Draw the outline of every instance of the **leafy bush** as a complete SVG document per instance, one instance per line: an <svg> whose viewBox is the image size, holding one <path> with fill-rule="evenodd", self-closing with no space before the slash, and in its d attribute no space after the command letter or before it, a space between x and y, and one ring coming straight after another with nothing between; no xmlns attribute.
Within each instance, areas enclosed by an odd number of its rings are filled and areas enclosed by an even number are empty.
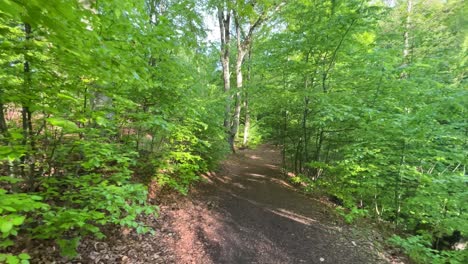
<svg viewBox="0 0 468 264"><path fill-rule="evenodd" d="M30 223L34 221L35 217L33 213L37 214L41 211L49 209L49 206L41 201L42 197L34 194L20 193L9 193L5 190L0 188L0 250L5 250L10 246L14 245L14 237L16 237L25 223ZM20 263L29 263L29 255L25 253L17 255L0 253L0 262L5 262L9 264ZM12 183L18 182L18 180L10 177L0 177L0 181Z"/></svg>
<svg viewBox="0 0 468 264"><path fill-rule="evenodd" d="M342 207L337 207L337 209L336 209L340 215L344 218L345 221L349 224L353 223L355 221L365 217L369 215L369 214L368 210L364 209L356 208L358 207L353 207L349 210L346 210Z"/></svg>
<svg viewBox="0 0 468 264"><path fill-rule="evenodd" d="M152 230L137 221L137 217L141 214L151 215L156 213L157 207L146 204L147 190L143 185L129 182L133 172L129 168L136 153L122 151L122 146L111 144L100 143L100 148L96 148L96 142L76 142L76 149L84 156L79 169L81 175L63 175L46 178L42 182L42 195L47 202L54 205L47 211L40 215L41 224L33 230L34 237L42 239L55 239L60 246L63 255L72 257L76 255L76 248L81 237L92 235L102 239L104 235L101 231L101 227L107 224L112 224L134 228L141 234Z"/></svg>
<svg viewBox="0 0 468 264"><path fill-rule="evenodd" d="M198 21L189 27L178 21L191 21L199 15L194 8L180 14L177 2L165 7L167 12L177 14L178 20L164 19L164 23L154 23L148 20L148 7L145 1L100 1L87 4L74 0L65 0L58 3L42 0L19 3L10 1L0 7L0 41L2 48L0 63L3 69L0 73L0 175L11 175L0 193L0 230L2 235L1 250L20 250L11 246L18 234L36 243L40 239L54 240L64 256L74 257L80 240L86 236L103 238L103 226L109 224L134 228L139 233L152 231L137 219L139 215L155 214L158 208L147 203L146 181L156 174L162 184L186 193L190 184L198 179L197 173L212 168L225 153L224 130L217 125L222 123L224 102L219 96L221 92L216 85L206 85L212 69L205 69L211 59L205 52L193 52L199 48L197 40L202 29ZM27 261L26 255L0 255L0 262ZM6 108L12 115L5 119Z"/></svg>
<svg viewBox="0 0 468 264"><path fill-rule="evenodd" d="M8 254L4 254L0 253L0 262L8 264L27 264L31 263L29 261L30 257L28 254L24 253L22 253L18 255Z"/></svg>
<svg viewBox="0 0 468 264"><path fill-rule="evenodd" d="M440 251L431 249L432 243L432 236L427 236L420 235L403 238L397 235L395 235L389 239L390 242L403 248L405 253L413 260L417 263L426 264L424 263L440 264L444 264L448 263L453 264L461 264L465 263L468 259L468 255L466 250L460 251Z"/></svg>

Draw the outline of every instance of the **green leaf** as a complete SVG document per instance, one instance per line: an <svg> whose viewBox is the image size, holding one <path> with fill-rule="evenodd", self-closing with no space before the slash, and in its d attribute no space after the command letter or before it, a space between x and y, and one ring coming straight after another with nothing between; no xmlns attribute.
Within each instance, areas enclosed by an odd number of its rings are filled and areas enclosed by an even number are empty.
<svg viewBox="0 0 468 264"><path fill-rule="evenodd" d="M29 260L31 258L30 255L25 253L22 253L18 255L19 258L23 260Z"/></svg>
<svg viewBox="0 0 468 264"><path fill-rule="evenodd" d="M25 218L25 216L17 216L13 217L11 221L12 221L13 225L19 226L20 225L24 222Z"/></svg>
<svg viewBox="0 0 468 264"><path fill-rule="evenodd" d="M0 242L0 248L6 248L15 244L14 243L12 240L8 239L2 239L4 240ZM0 255L0 262L1 260L1 253Z"/></svg>
<svg viewBox="0 0 468 264"><path fill-rule="evenodd" d="M47 120L51 125L55 126L60 127L71 132L77 131L79 129L77 125L73 122L62 118L56 117L51 117L53 118L48 118Z"/></svg>
<svg viewBox="0 0 468 264"><path fill-rule="evenodd" d="M6 259L6 263L9 264L16 264L20 263L20 261L17 256L11 255L7 255Z"/></svg>
<svg viewBox="0 0 468 264"><path fill-rule="evenodd" d="M58 93L57 96L60 100L61 99L72 101L76 103L80 102L75 98L69 95L62 93Z"/></svg>
<svg viewBox="0 0 468 264"><path fill-rule="evenodd" d="M8 176L0 176L0 182L1 182L14 183L22 182L24 180L22 179L16 178Z"/></svg>
<svg viewBox="0 0 468 264"><path fill-rule="evenodd" d="M75 257L78 255L77 248L79 244L80 238L81 237L76 237L72 239L61 239L57 240L57 244L60 246L61 254L62 256L69 257Z"/></svg>
<svg viewBox="0 0 468 264"><path fill-rule="evenodd" d="M13 228L13 224L12 222L3 220L4 221L0 222L0 231L3 233L9 233L12 228Z"/></svg>
<svg viewBox="0 0 468 264"><path fill-rule="evenodd" d="M9 0L0 0L0 6L2 7L2 11L1 9L0 12L5 13L12 17L19 17L21 13L22 11L23 13L23 8L19 5Z"/></svg>

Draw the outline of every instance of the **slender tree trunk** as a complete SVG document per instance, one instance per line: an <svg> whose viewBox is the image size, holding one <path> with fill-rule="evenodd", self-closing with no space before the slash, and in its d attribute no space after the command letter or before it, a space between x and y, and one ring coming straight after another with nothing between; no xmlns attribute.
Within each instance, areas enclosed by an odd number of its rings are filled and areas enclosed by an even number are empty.
<svg viewBox="0 0 468 264"><path fill-rule="evenodd" d="M4 106L3 102L0 102L0 134L1 134L6 137L8 134L8 128L7 126L5 117L4 112ZM0 101L1 99L1 94L2 92L0 90Z"/></svg>
<svg viewBox="0 0 468 264"><path fill-rule="evenodd" d="M406 156L407 144L406 140L404 140L402 148L402 151L400 159L400 163L398 172L396 176L396 180L394 194L394 204L396 212L395 213L395 227L394 225L395 230L397 230L399 223L400 214L401 210L401 202L402 192L401 190L404 171L405 161Z"/></svg>
<svg viewBox="0 0 468 264"><path fill-rule="evenodd" d="M281 153L282 159L282 167L285 168L285 172L287 167L286 164L286 139L288 132L288 111L286 110L284 110L284 119L282 133L282 149Z"/></svg>
<svg viewBox="0 0 468 264"><path fill-rule="evenodd" d="M300 158L300 150L302 147L302 138L299 138L298 141L296 148L294 163L294 171L296 175L300 173L299 168L300 170L301 165Z"/></svg>
<svg viewBox="0 0 468 264"><path fill-rule="evenodd" d="M234 114L231 130L231 147L233 152L235 152L235 146L234 141L237 134L240 122L240 117L242 105L241 104L241 100L242 100L241 96L243 83L242 68L243 58L245 53L243 49L239 50L238 49L238 53L236 63L236 96Z"/></svg>
<svg viewBox="0 0 468 264"><path fill-rule="evenodd" d="M249 137L250 121L250 114L248 94L246 91L245 95L244 104L245 117L244 128L243 142L243 146L247 146L248 144Z"/></svg>
<svg viewBox="0 0 468 264"><path fill-rule="evenodd" d="M240 115L242 107L242 99L241 92L239 91L237 91L235 97L235 104L233 120L231 130L232 137L234 138L237 136L239 128L240 120Z"/></svg>
<svg viewBox="0 0 468 264"><path fill-rule="evenodd" d="M237 17L235 21L236 28L237 48L237 54L235 67L236 77L236 97L234 113L234 117L231 128L231 148L234 153L235 151L235 146L234 141L237 135L240 122L240 117L242 105L242 101L241 93L242 95L243 82L242 67L246 53L247 48L249 47L250 39L246 39L242 40L241 29Z"/></svg>
<svg viewBox="0 0 468 264"><path fill-rule="evenodd" d="M324 132L323 127L320 127L317 135L316 142L316 149L314 159L316 161L320 161L321 151L324 139Z"/></svg>
<svg viewBox="0 0 468 264"><path fill-rule="evenodd" d="M243 89L245 89L244 96L245 97L244 101L245 121L244 125L244 129L243 146L247 146L249 138L250 123L250 119L249 98L249 94L246 88ZM252 45L250 45L248 54L248 58L249 62L247 70L247 79L250 84L251 78L251 65L250 67L251 55Z"/></svg>
<svg viewBox="0 0 468 264"><path fill-rule="evenodd" d="M307 122L309 110L309 104L310 100L308 96L305 96L304 99L304 108L303 115L302 126L304 142L304 147L303 149L304 155L302 156L304 160L304 164L306 162L308 162L308 135ZM306 90L307 88L307 79L306 81ZM301 166L300 170L303 171L303 169Z"/></svg>
<svg viewBox="0 0 468 264"><path fill-rule="evenodd" d="M411 16L413 5L413 0L408 0L407 2L406 17L405 27L404 38L403 59L403 68L407 67L408 66L410 62L411 48L411 43L410 41L411 37L410 33L412 20L412 14ZM408 72L404 69L402 73L401 74L401 79L404 79L408 77Z"/></svg>
<svg viewBox="0 0 468 264"><path fill-rule="evenodd" d="M22 176L28 179L28 186L30 190L34 190L34 175L35 167L34 156L30 152L35 150L35 145L33 129L32 122L32 113L30 110L30 106L31 102L28 100L22 102L22 130L23 136L22 145L26 147L29 142L30 149L21 159L21 172ZM24 94L31 94L31 73L29 56L27 54L27 49L24 54L24 62L23 66L24 80ZM25 39L28 43L31 39L31 27L27 22L24 25ZM29 163L29 171L25 170L27 163Z"/></svg>
<svg viewBox="0 0 468 264"><path fill-rule="evenodd" d="M407 14L405 27L404 40L404 45L403 56L405 60L405 63L407 63L410 55L410 51L411 47L410 42L410 34L412 19L411 15L413 6L413 2L412 0L408 0L407 5Z"/></svg>
<svg viewBox="0 0 468 264"><path fill-rule="evenodd" d="M226 98L225 106L224 125L225 130L228 135L228 140L230 145L232 145L231 142L230 130L231 126L231 117L230 119L231 111L231 105L232 97L230 94L230 51L229 47L230 37L230 19L231 17L230 10L226 11L224 7L218 7L218 17L220 29L221 45L221 56L220 56L223 72L224 91Z"/></svg>
<svg viewBox="0 0 468 264"><path fill-rule="evenodd" d="M309 111L309 107L310 99L308 95L307 95L305 96L304 97L304 107L302 125L303 134L304 142L304 150L303 148L304 153L302 156L304 160L304 163L308 162L309 157L308 156L308 152L309 152L308 148L309 138L308 133L307 122ZM309 76L307 72L304 79L304 90L306 94L308 93L309 85ZM310 51L311 50L307 51L305 62L307 66L309 61ZM301 167L300 169L302 173L303 172L303 168Z"/></svg>
<svg viewBox="0 0 468 264"><path fill-rule="evenodd" d="M250 48L254 32L267 18L265 13L260 14L255 22L251 22L248 30L246 35L241 26L238 14L234 13L235 24L236 28L237 46L237 56L235 68L236 70L236 103L234 113L234 119L232 123L230 136L231 140L231 147L233 152L235 152L234 140L237 134L240 121L240 116L242 104L241 103L241 98L243 83L242 71L242 67L246 53Z"/></svg>

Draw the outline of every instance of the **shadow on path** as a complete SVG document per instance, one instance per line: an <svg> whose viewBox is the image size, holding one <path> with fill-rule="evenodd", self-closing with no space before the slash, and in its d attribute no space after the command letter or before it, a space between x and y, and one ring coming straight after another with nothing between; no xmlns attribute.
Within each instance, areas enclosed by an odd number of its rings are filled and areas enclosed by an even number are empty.
<svg viewBox="0 0 468 264"><path fill-rule="evenodd" d="M333 221L329 209L324 205L299 193L286 183L280 179L279 154L273 147L266 145L254 150L245 150L231 157L226 163L222 171L216 175L208 178L211 184L205 187L199 197L214 204L212 211L218 215L214 224L205 225L201 224L197 229L197 237L204 242L205 249L214 263L344 263L386 263L376 257L369 247L360 247L344 235L340 228L327 223Z"/></svg>

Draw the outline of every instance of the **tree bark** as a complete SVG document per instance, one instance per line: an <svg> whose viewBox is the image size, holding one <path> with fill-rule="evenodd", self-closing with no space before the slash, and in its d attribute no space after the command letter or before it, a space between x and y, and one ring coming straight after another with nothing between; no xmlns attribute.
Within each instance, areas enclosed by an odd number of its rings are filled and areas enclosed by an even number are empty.
<svg viewBox="0 0 468 264"><path fill-rule="evenodd" d="M231 146L233 145L233 141L231 144L231 137L230 133L231 125L231 117L230 119L231 111L231 105L232 97L230 94L230 51L229 47L230 37L230 19L231 17L230 10L224 7L218 7L218 17L220 29L221 47L221 52L220 56L223 72L224 91L226 96L224 122L223 124L226 132L228 135L228 141Z"/></svg>
<svg viewBox="0 0 468 264"><path fill-rule="evenodd" d="M237 45L237 56L235 68L236 70L236 101L234 115L234 119L230 131L230 142L232 151L235 152L235 147L234 140L237 134L240 121L240 114L242 105L241 102L241 96L243 83L242 72L242 67L246 53L246 51L250 48L253 36L255 30L262 25L262 23L269 19L266 11L259 14L255 22L249 24L248 31L244 32L240 23L239 18L240 18L238 13L234 12L234 16L236 29ZM283 3L279 3L275 8L274 11L278 11ZM223 33L221 33L222 41L223 43ZM222 24L220 18L220 25ZM221 27L221 31L223 30Z"/></svg>
<svg viewBox="0 0 468 264"><path fill-rule="evenodd" d="M305 96L304 101L304 108L303 115L302 126L304 142L304 146L303 151L304 155L302 155L304 162L308 162L308 144L309 140L308 139L307 122L309 110L309 104L310 100L308 96ZM308 85L307 83L307 79L306 81L305 87L307 91L307 87ZM301 166L300 170L302 173L304 171L302 167Z"/></svg>
<svg viewBox="0 0 468 264"><path fill-rule="evenodd" d="M321 152L324 140L324 134L325 132L322 126L321 126L316 136L316 148L314 158L315 161L320 161L321 159Z"/></svg>
<svg viewBox="0 0 468 264"><path fill-rule="evenodd" d="M282 134L282 149L281 153L282 159L282 168L287 168L286 163L286 138L288 134L288 111L286 110L284 110L284 116Z"/></svg>
<svg viewBox="0 0 468 264"><path fill-rule="evenodd" d="M411 46L410 40L411 36L410 33L412 20L412 16L411 15L413 6L413 2L412 0L408 0L407 2L406 13L406 19L405 26L404 39L403 58L403 62L401 68L403 68L403 70L400 76L401 79L406 79L408 76L408 72L404 69L410 64Z"/></svg>
<svg viewBox="0 0 468 264"><path fill-rule="evenodd" d="M247 146L248 144L249 138L250 120L249 103L248 98L248 94L246 91L245 95L244 104L245 117L244 128L243 142L243 146Z"/></svg>
<svg viewBox="0 0 468 264"><path fill-rule="evenodd" d="M407 5L407 9L406 11L407 13L404 36L404 47L403 54L404 62L405 64L409 63L410 49L411 49L410 40L410 34L412 18L411 16L413 4L413 0L408 0Z"/></svg>
<svg viewBox="0 0 468 264"><path fill-rule="evenodd" d="M33 129L32 122L32 113L30 109L30 103L29 99L25 99L22 103L22 130L23 134L22 145L26 147L29 144L31 151L35 151L35 145ZM35 166L34 156L28 151L21 157L21 164L24 164L21 167L21 173L24 178L28 178L28 185L30 191L34 190L34 186L35 180L34 176ZM31 94L31 73L29 56L27 54L27 49L24 54L23 75L24 73L24 85L23 89L25 94ZM25 40L27 42L31 41L31 33L32 33L30 24L26 23L24 24ZM25 168L27 163L29 163L29 171L26 171Z"/></svg>
<svg viewBox="0 0 468 264"><path fill-rule="evenodd" d="M236 30L237 48L237 53L235 69L236 73L236 100L234 114L234 118L232 123L230 136L231 138L230 142L232 151L235 152L235 144L234 140L238 132L240 121L240 117L242 105L241 98L243 83L242 67L243 65L245 56L250 47L253 35L254 30L264 21L264 17L261 14L258 18L255 23L251 24L250 25L248 32L246 35L242 30L239 20L238 14L236 13L234 14Z"/></svg>
<svg viewBox="0 0 468 264"><path fill-rule="evenodd" d="M244 106L245 116L244 129L243 146L247 146L248 145L250 128L250 116L249 101L248 92L246 88L243 89L245 90L244 95L245 99L244 100ZM250 45L248 54L248 58L249 62L247 70L247 80L250 84L251 76L251 68L250 64L251 56L252 45Z"/></svg>
<svg viewBox="0 0 468 264"><path fill-rule="evenodd" d="M3 102L0 101L0 135L1 134L6 137L8 134L8 128L7 126L5 117L4 112L4 106ZM1 101L1 94L2 92L0 90L0 99Z"/></svg>
<svg viewBox="0 0 468 264"><path fill-rule="evenodd" d="M238 46L237 44L238 49L235 69L236 73L236 97L234 113L234 117L231 128L231 142L230 140L232 152L235 152L235 138L238 132L240 121L240 117L242 105L242 96L241 96L243 84L242 66L245 54L245 46L244 48L240 39L239 27L236 26L238 34L237 38Z"/></svg>

